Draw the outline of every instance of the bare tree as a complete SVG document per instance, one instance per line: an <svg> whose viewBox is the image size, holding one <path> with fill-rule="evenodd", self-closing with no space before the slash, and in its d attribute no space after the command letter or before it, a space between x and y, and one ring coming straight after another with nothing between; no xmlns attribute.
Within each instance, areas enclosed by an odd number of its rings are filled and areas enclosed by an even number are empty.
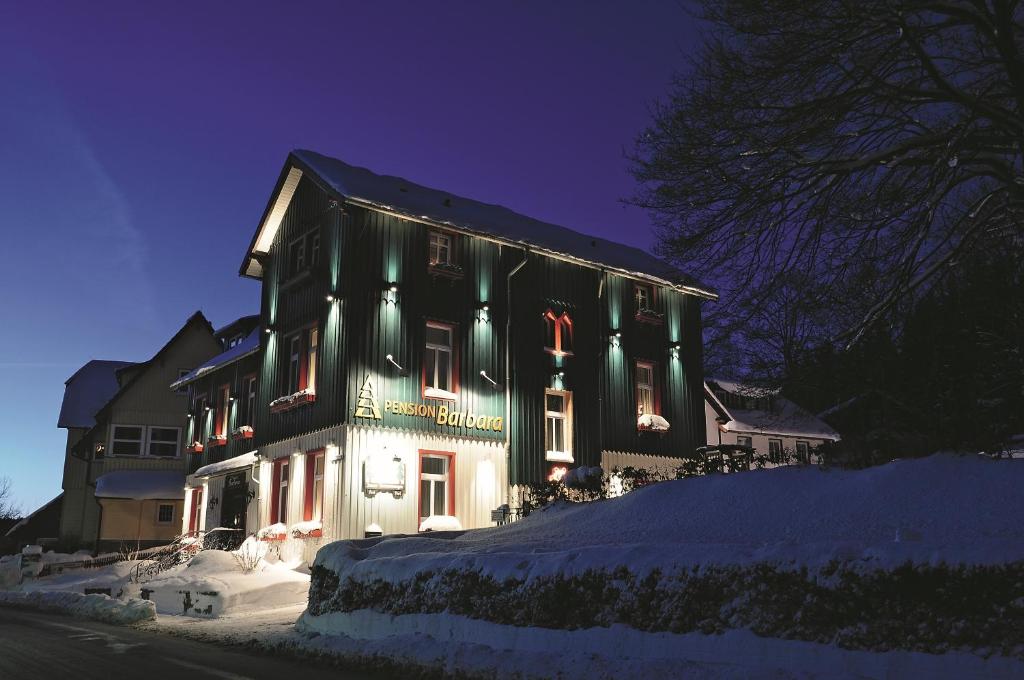
<svg viewBox="0 0 1024 680"><path fill-rule="evenodd" d="M1020 250L1024 139L1024 11L1016 0L702 0L699 13L708 28L705 44L686 73L677 77L671 99L656 108L653 125L639 137L632 168L642 187L633 202L651 210L659 225L665 255L718 283L724 304L751 316L784 288L794 274L811 276L822 299L840 313L836 334L850 342L964 255L992 243Z"/></svg>
<svg viewBox="0 0 1024 680"><path fill-rule="evenodd" d="M11 482L9 478L5 477L0 477L0 519L9 519L18 517L21 514L19 509L12 499L11 486Z"/></svg>

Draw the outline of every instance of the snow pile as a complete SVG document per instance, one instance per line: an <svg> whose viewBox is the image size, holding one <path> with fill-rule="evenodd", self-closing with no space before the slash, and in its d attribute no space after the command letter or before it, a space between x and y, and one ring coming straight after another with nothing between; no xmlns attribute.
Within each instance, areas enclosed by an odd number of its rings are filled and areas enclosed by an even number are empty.
<svg viewBox="0 0 1024 680"><path fill-rule="evenodd" d="M419 526L419 532L456 531L462 531L462 527L461 523L456 517L447 515L434 515L424 519Z"/></svg>
<svg viewBox="0 0 1024 680"><path fill-rule="evenodd" d="M653 414L643 414L638 417L637 428L641 430L662 432L670 430L670 424L666 419L661 416Z"/></svg>
<svg viewBox="0 0 1024 680"><path fill-rule="evenodd" d="M317 537L322 536L322 522L319 520L311 520L296 523L291 526L291 534L294 538Z"/></svg>
<svg viewBox="0 0 1024 680"><path fill-rule="evenodd" d="M283 523L279 522L262 528L257 533L257 538L264 540L277 540L286 536L287 530L287 526Z"/></svg>
<svg viewBox="0 0 1024 680"><path fill-rule="evenodd" d="M454 401L457 399L457 395L453 392L439 388L433 387L427 387L424 391L424 397L430 399L436 399Z"/></svg>
<svg viewBox="0 0 1024 680"><path fill-rule="evenodd" d="M256 451L252 451L229 459L201 467L194 472L193 477L199 477L210 476L238 469L252 466L258 462L258 455Z"/></svg>
<svg viewBox="0 0 1024 680"><path fill-rule="evenodd" d="M0 558L0 590L10 589L21 583L22 577L21 555L5 555Z"/></svg>
<svg viewBox="0 0 1024 680"><path fill-rule="evenodd" d="M295 571L295 565L262 561L250 571L244 570L233 552L207 550L199 553L188 563L163 571L155 578L141 585L126 585L126 593L133 595L136 593L154 602L159 613L206 617L217 617L229 612L293 605L304 603L308 595L309 575Z"/></svg>
<svg viewBox="0 0 1024 680"><path fill-rule="evenodd" d="M120 625L132 624L141 621L155 619L156 609L153 602L133 598L122 600L99 594L86 595L67 591L40 591L27 592L0 591L0 605L69 614L75 616Z"/></svg>

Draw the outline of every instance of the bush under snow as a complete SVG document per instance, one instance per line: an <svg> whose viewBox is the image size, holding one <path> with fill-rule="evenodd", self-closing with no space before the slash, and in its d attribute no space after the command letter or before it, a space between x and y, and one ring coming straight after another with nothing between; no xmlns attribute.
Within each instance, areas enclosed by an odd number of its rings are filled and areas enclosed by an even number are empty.
<svg viewBox="0 0 1024 680"><path fill-rule="evenodd" d="M0 591L0 605L69 614L75 616L114 624L125 625L156 618L156 605L152 602L140 599L118 599L100 594L84 594L66 591L42 591L22 592Z"/></svg>

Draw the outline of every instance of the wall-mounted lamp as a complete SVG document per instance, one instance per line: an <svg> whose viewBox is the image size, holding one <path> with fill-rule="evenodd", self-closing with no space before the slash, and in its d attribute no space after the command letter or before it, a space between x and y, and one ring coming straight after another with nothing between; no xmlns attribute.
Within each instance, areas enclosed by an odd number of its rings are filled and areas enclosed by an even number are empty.
<svg viewBox="0 0 1024 680"><path fill-rule="evenodd" d="M204 408L204 412L207 412L211 410L211 407L209 406L205 406Z"/></svg>
<svg viewBox="0 0 1024 680"><path fill-rule="evenodd" d="M498 390L502 389L502 385L487 375L486 370L482 370L478 373L480 373L481 377L485 379L491 385L493 389Z"/></svg>
<svg viewBox="0 0 1024 680"><path fill-rule="evenodd" d="M337 299L334 294L329 293L325 296L325 300L329 303L334 303Z"/></svg>
<svg viewBox="0 0 1024 680"><path fill-rule="evenodd" d="M266 326L264 330L265 334L270 334L274 331L273 330L272 326Z"/></svg>
<svg viewBox="0 0 1024 680"><path fill-rule="evenodd" d="M386 360L391 364L398 369L399 375L405 377L410 373L396 362L391 354L386 354Z"/></svg>
<svg viewBox="0 0 1024 680"><path fill-rule="evenodd" d="M609 339L620 339L622 336L621 330L617 329L609 329Z"/></svg>
<svg viewBox="0 0 1024 680"><path fill-rule="evenodd" d="M489 303L486 301L482 301L478 303L478 308L482 311L486 312L489 311Z"/></svg>
<svg viewBox="0 0 1024 680"><path fill-rule="evenodd" d="M393 293L395 293L399 290L397 282L390 282L388 285L388 290Z"/></svg>

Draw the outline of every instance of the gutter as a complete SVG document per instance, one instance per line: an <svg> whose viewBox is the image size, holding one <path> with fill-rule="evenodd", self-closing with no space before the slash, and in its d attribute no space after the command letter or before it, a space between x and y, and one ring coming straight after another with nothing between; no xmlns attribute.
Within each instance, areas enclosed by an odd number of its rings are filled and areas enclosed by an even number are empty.
<svg viewBox="0 0 1024 680"><path fill-rule="evenodd" d="M526 247L523 251L523 258L508 274L506 278L506 334L504 340L505 346L505 444L506 472L510 471L511 445L511 346L510 342L512 318L511 312L512 306L512 277L524 267L528 260L530 249ZM506 482L505 495L505 504L510 505L510 494L511 484Z"/></svg>

